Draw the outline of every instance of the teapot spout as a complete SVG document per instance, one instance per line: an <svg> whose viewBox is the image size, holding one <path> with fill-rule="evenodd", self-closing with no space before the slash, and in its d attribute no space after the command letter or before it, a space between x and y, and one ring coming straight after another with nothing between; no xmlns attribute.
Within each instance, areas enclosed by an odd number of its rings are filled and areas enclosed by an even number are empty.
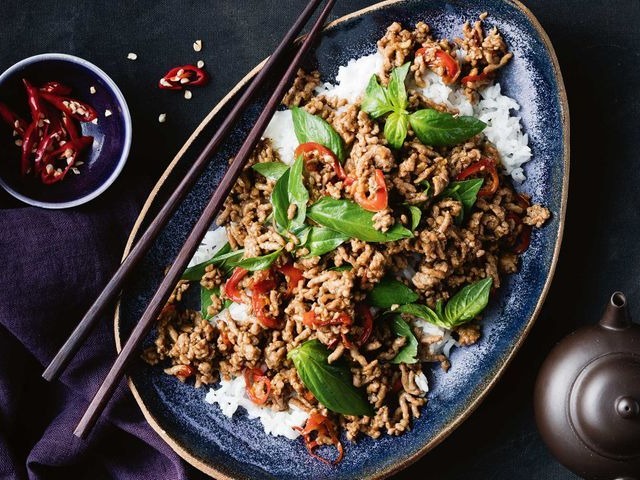
<svg viewBox="0 0 640 480"><path fill-rule="evenodd" d="M602 317L599 322L600 326L609 329L618 330L622 330L630 327L631 323L626 297L623 293L618 291L613 293Z"/></svg>

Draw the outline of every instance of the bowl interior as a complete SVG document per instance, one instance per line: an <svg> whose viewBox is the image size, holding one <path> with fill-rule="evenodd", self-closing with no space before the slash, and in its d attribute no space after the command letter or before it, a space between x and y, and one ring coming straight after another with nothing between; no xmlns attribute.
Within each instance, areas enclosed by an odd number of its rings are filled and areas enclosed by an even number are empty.
<svg viewBox="0 0 640 480"><path fill-rule="evenodd" d="M128 108L121 94L113 82L102 72L87 62L67 56L44 55L25 60L6 71L0 78L0 101L6 104L25 120L30 121L26 92L22 83L24 77L36 86L51 81L58 81L72 88L71 97L89 104L98 111L98 123L81 123L82 135L94 136L93 148L79 159L85 163L78 168L81 173L77 176L70 171L62 181L51 185L44 185L32 176L22 177L19 168L21 149L15 145L10 128L0 121L0 156L5 160L0 163L0 183L9 193L22 200L33 205L50 208L63 208L83 203L95 197L113 182L124 165L129 151L131 135L131 125ZM95 95L90 92L91 86L95 88ZM104 116L108 109L112 114Z"/></svg>

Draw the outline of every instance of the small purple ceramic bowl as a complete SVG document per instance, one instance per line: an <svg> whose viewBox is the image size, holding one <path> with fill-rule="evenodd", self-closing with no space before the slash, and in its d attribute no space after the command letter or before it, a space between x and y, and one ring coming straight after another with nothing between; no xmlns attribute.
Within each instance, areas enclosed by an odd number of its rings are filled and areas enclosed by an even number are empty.
<svg viewBox="0 0 640 480"><path fill-rule="evenodd" d="M91 152L82 156L84 164L78 167L80 174L68 173L62 181L51 185L45 185L33 177L21 177L19 167L20 149L16 147L6 126L0 124L0 185L9 193L23 202L43 208L58 209L77 206L92 200L106 190L115 180L122 170L129 154L132 136L132 125L129 110L123 95L117 86L106 73L86 60L66 54L49 53L33 56L18 62L0 75L0 101L5 103L23 118L29 118L26 95L22 81L24 77L36 86L51 81L60 82L72 88L71 96L91 105L98 113L98 123L81 123L82 134L95 137Z"/></svg>

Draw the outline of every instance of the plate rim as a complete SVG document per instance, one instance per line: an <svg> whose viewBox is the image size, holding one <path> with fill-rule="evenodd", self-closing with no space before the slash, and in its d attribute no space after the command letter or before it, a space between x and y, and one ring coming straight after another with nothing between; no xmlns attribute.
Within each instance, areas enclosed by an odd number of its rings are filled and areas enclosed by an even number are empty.
<svg viewBox="0 0 640 480"><path fill-rule="evenodd" d="M535 307L522 333L507 353L502 364L497 368L488 382L481 387L473 400L456 416L454 420L421 447L417 452L378 472L372 480L385 479L411 465L442 442L466 420L476 410L503 375L530 332L540 313L554 277L563 238L567 206L570 170L570 118L567 94L562 74L555 50L548 35L534 14L519 0L500 0L519 10L526 16L544 44L549 56L558 88L563 136L562 158L564 170L558 220L558 231L548 274ZM132 248L133 242L147 214L160 190L186 152L218 113L263 67L268 59L265 59L247 73L214 107L196 128L171 161L158 180L149 194L133 226L124 249L122 260L124 260ZM237 477L229 476L197 458L170 436L160 425L153 414L148 410L131 377L127 375L127 383L144 417L155 432L183 459L204 473L220 480L237 480ZM405 2L409 0L385 0L340 17L327 24L323 31L351 19L391 5ZM114 334L117 353L121 353L122 345L119 331L120 309L121 301L118 299L114 316Z"/></svg>

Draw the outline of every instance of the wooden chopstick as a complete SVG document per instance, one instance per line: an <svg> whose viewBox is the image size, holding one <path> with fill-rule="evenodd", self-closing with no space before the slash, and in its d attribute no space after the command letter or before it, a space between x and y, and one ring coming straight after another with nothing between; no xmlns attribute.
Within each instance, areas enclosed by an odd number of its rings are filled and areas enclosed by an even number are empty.
<svg viewBox="0 0 640 480"><path fill-rule="evenodd" d="M201 174L213 155L236 122L242 112L260 89L264 86L268 79L281 72L283 60L287 57L296 38L322 0L311 0L261 70L247 88L245 92L222 123L213 137L195 161L170 197L119 267L105 287L43 373L42 377L49 381L58 377L68 364L87 337L95 324L121 290L124 282L146 253Z"/></svg>
<svg viewBox="0 0 640 480"><path fill-rule="evenodd" d="M136 352L166 302L188 263L193 256L206 232L221 208L253 150L257 144L295 75L301 60L318 38L324 23L336 0L328 0L302 45L296 54L259 117L214 193L199 219L188 236L186 241L139 321L136 325L113 365L75 430L73 434L83 439L88 434L108 402L123 374L126 366Z"/></svg>

